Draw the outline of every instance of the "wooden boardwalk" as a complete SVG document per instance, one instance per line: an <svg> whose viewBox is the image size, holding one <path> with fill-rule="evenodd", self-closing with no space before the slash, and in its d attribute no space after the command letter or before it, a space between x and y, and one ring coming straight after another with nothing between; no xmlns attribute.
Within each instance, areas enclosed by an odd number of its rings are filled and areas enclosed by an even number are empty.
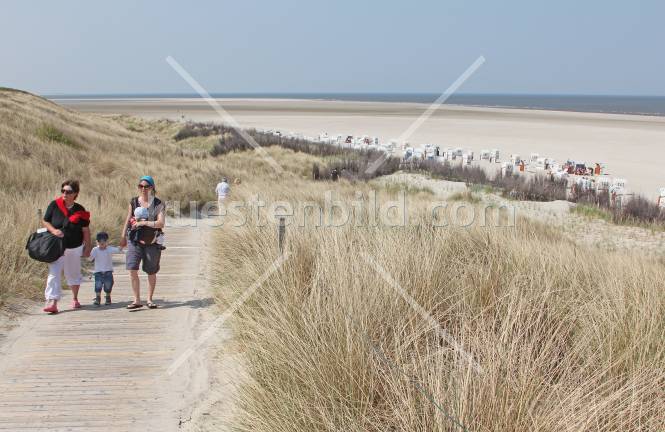
<svg viewBox="0 0 665 432"><path fill-rule="evenodd" d="M187 227L167 229L168 248L164 253L155 298L160 308L152 310L144 308L131 312L124 308L131 298L128 274L124 269L124 255L116 255L113 305L96 307L91 303L94 296L93 282L86 278L81 287L79 298L84 308L77 310L70 310L71 297L68 290L60 305L61 313L50 317L36 308L9 333L0 350L0 431L178 431L198 399L204 397L208 387L209 357L202 348L170 376L167 371L174 360L190 346L213 318L209 309L212 305L207 282L204 229ZM141 275L143 301L147 290L147 278Z"/></svg>

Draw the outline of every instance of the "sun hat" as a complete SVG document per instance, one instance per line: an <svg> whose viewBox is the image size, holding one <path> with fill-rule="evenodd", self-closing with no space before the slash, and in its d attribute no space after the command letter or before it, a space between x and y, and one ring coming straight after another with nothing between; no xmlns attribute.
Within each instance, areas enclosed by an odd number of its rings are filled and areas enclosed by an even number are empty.
<svg viewBox="0 0 665 432"><path fill-rule="evenodd" d="M152 187L155 187L155 183L153 178L151 176L147 175L145 175L140 178L139 182L144 181L148 182Z"/></svg>

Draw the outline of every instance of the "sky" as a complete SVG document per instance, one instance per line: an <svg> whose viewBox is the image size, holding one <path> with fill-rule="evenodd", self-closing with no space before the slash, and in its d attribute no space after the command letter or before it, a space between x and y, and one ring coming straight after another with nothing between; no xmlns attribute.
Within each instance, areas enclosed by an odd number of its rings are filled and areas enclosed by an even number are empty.
<svg viewBox="0 0 665 432"><path fill-rule="evenodd" d="M487 60L460 89L462 93L665 95L665 58L663 54L665 6L663 1L566 0L548 1L364 1L360 0L316 1L153 1L115 0L111 2L0 0L0 86L18 88L40 94L194 93L192 89L164 60L171 55L210 93L246 92L253 93L416 92L441 93L481 55Z"/></svg>

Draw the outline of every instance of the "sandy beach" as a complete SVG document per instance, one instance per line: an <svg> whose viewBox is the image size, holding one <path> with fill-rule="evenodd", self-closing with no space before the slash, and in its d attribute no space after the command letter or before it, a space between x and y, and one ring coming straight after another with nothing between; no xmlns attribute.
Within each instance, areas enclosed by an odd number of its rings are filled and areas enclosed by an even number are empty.
<svg viewBox="0 0 665 432"><path fill-rule="evenodd" d="M475 150L498 148L504 161L512 152L526 158L533 152L563 162L568 158L589 163L599 162L605 164L608 175L627 179L628 192L639 192L654 200L665 181L661 165L665 160L665 117L515 109L467 107L444 105L414 132L408 142L415 148L427 143L448 147L460 147ZM427 108L426 104L411 103L265 99L219 99L220 104L244 127L269 128L315 136L321 133L377 136L383 142L398 138ZM104 114L129 114L151 119L162 118L184 121L220 121L220 117L201 99L55 99L57 103L76 110Z"/></svg>

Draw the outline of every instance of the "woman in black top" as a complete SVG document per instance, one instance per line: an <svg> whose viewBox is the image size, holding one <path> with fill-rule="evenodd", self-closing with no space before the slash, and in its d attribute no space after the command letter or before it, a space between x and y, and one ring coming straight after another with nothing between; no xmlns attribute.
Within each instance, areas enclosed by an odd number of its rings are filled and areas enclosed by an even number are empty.
<svg viewBox="0 0 665 432"><path fill-rule="evenodd" d="M56 261L49 264L49 272L46 285L45 294L47 303L44 311L50 313L58 313L57 304L61 297L61 276L64 270L65 277L73 295L72 308L76 309L81 307L77 297L81 281L81 267L80 256L86 257L90 255L91 245L89 226L90 215L83 206L75 202L79 192L79 182L75 180L66 180L61 186L62 196L51 202L47 208L43 220L43 225L51 234L63 238L66 253Z"/></svg>

